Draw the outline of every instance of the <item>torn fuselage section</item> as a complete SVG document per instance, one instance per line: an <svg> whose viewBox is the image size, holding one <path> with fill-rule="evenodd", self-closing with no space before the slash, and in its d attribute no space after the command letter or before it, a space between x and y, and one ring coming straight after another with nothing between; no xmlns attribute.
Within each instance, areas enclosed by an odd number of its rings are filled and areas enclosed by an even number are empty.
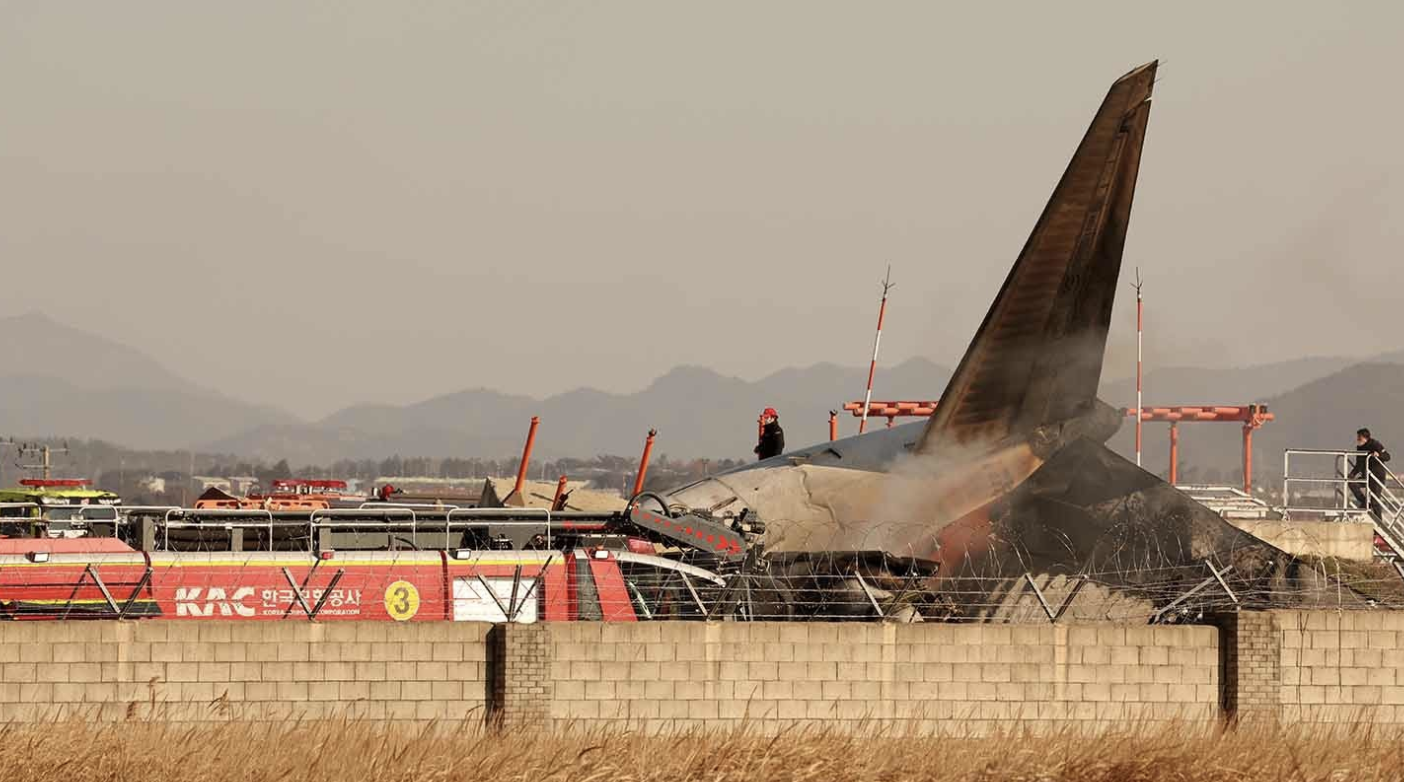
<svg viewBox="0 0 1404 782"><path fill-rule="evenodd" d="M1337 602L1352 595L1289 555L1229 525L1215 513L1084 435L1070 442L1060 442L1045 461L1030 444L1001 446L973 461L980 469L905 475L792 464L713 477L667 495L672 512L701 512L729 523L741 518L764 522L764 532L730 572L750 584L751 594L769 597L757 618L875 616L973 621L1148 620L1175 621L1238 608ZM895 522L893 493L922 491L905 520ZM937 498L934 507L921 504L928 496Z"/></svg>

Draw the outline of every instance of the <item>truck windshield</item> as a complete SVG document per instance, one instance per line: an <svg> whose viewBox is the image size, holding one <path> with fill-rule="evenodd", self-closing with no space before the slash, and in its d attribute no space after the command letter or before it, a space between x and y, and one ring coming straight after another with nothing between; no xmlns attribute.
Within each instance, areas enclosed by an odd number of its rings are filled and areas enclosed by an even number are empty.
<svg viewBox="0 0 1404 782"><path fill-rule="evenodd" d="M45 515L49 520L64 521L87 520L103 520L108 521L117 519L116 508L109 506L52 506L45 509Z"/></svg>

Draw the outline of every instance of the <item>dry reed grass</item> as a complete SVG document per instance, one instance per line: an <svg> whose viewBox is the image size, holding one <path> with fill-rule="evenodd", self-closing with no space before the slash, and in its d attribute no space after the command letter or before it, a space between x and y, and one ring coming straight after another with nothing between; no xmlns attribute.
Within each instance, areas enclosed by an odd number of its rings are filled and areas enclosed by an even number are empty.
<svg viewBox="0 0 1404 782"><path fill-rule="evenodd" d="M178 727L148 721L100 725L72 721L0 728L0 779L31 781L141 780L145 782L204 782L286 780L309 782L480 780L668 780L791 780L798 782L841 780L1183 780L1189 782L1228 780L1398 780L1404 772L1404 742L1360 724L1330 733L1296 729L1264 731L1246 729L1218 734L1188 727L1087 738L1070 734L1040 737L1006 736L983 739L857 737L799 732L764 738L744 731L649 738L621 733L589 733L552 737L531 734L488 734L478 730L394 729L353 722L314 722L288 725L233 723Z"/></svg>

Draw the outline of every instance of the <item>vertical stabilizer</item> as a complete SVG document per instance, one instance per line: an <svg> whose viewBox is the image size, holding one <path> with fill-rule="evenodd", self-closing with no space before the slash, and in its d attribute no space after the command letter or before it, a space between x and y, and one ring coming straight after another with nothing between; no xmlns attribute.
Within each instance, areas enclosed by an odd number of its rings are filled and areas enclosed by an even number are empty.
<svg viewBox="0 0 1404 782"><path fill-rule="evenodd" d="M922 452L939 452L943 445L994 442L1085 413L1094 405L1142 150L1157 62L1151 62L1121 77L1111 87L946 390L917 447Z"/></svg>

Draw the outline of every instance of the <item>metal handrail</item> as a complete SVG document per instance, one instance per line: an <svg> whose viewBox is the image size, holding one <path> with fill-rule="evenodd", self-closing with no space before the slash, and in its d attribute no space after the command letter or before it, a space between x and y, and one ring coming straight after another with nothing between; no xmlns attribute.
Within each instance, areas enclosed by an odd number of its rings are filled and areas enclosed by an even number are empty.
<svg viewBox="0 0 1404 782"><path fill-rule="evenodd" d="M1404 486L1385 464L1372 455L1353 450L1297 449L1285 449L1284 454L1284 472L1283 495L1284 510L1314 511L1319 512L1326 510L1364 510L1353 508L1349 502L1349 486L1367 485L1367 478L1351 478L1348 465L1351 459L1365 457L1367 474L1372 472L1371 465L1378 464L1385 473L1384 485L1386 489L1391 485ZM1337 495L1341 502L1340 507L1324 508L1293 508L1290 504L1290 488L1296 484L1317 485L1332 485L1337 487ZM1291 457L1295 455L1316 456L1331 456L1335 461L1335 474L1331 477L1308 477L1292 474Z"/></svg>
<svg viewBox="0 0 1404 782"><path fill-rule="evenodd" d="M119 506L86 505L84 506L79 506L79 518L84 521L112 521L114 528L114 534L121 538L122 527L130 522L125 517L119 510ZM98 509L99 508L110 508L114 510L114 516L110 519L90 519L88 515L90 510Z"/></svg>
<svg viewBox="0 0 1404 782"><path fill-rule="evenodd" d="M1398 555L1404 555L1404 503L1391 489L1404 487L1386 464L1372 453L1357 451L1310 449L1287 449L1284 453L1283 505L1282 512L1284 520L1290 518L1292 512L1335 513L1371 522L1376 533ZM1334 487L1333 494L1339 501L1339 506L1327 508L1293 507L1290 491L1293 484L1312 485L1329 485ZM1292 455L1332 456L1335 476L1327 478L1292 476L1290 463ZM1358 508L1351 506L1352 487L1363 488L1365 507ZM1349 467L1350 459L1363 459L1364 474L1355 479ZM1376 477L1377 468L1381 475Z"/></svg>
<svg viewBox="0 0 1404 782"><path fill-rule="evenodd" d="M397 506L384 506L380 508L327 508L313 510L310 515L312 518L339 515L355 517L373 516L402 511L412 517L416 515L413 508Z"/></svg>
<svg viewBox="0 0 1404 782"><path fill-rule="evenodd" d="M250 522L242 524L235 522L225 522L219 525L224 530L262 528L266 527L271 551L273 539L274 519L271 512L265 509L197 509L171 508L166 511L162 522L163 548L169 550L169 530L173 528L178 529L208 527L213 526L196 522L176 522L171 519L174 514L179 514L182 518L221 517L245 518L251 516L266 516L266 522Z"/></svg>
<svg viewBox="0 0 1404 782"><path fill-rule="evenodd" d="M1376 530L1389 544L1396 555L1404 555L1404 550L1399 545L1404 539L1404 528L1400 523L1404 513L1404 503L1390 491L1390 483L1400 484L1399 480L1383 461L1376 459L1372 453L1366 460L1364 481L1369 505L1380 508L1380 517L1376 521ZM1371 464L1378 464L1383 475L1376 493L1376 481L1372 480L1373 473Z"/></svg>
<svg viewBox="0 0 1404 782"><path fill-rule="evenodd" d="M531 515L542 514L545 521L544 526L545 542L547 549L551 548L552 511L548 508L462 508L450 510L445 516L446 530L446 544L449 540L449 527L455 515L468 516L474 519L489 520L500 516ZM516 522L516 520L509 520L505 522L496 522L497 526L512 526L529 524L532 522ZM472 525L464 525L464 528L471 528Z"/></svg>
<svg viewBox="0 0 1404 782"><path fill-rule="evenodd" d="M121 516L119 506L105 505L83 505L79 506L68 506L77 508L80 516L86 516L91 511L101 509L114 511L114 516Z"/></svg>
<svg viewBox="0 0 1404 782"><path fill-rule="evenodd" d="M323 509L315 510L309 515L308 525L309 547L316 546L316 529L331 527L330 524L318 524L319 515L325 518L335 516L349 517L354 518L381 515L401 515L408 514L410 520L412 545L418 548L418 540L417 533L418 521L417 516L412 508L395 508L388 507L379 509ZM383 522L380 527L386 527ZM333 521L336 519L327 519Z"/></svg>
<svg viewBox="0 0 1404 782"><path fill-rule="evenodd" d="M103 521L113 521L119 526L125 522L120 506L110 505L86 505L48 506L38 503L20 502L22 503L0 503L0 509L34 509L41 510L48 508L76 509L80 520L88 520L87 515L90 510L101 509L112 509L115 515L113 519L99 519ZM7 518L38 520L43 521L42 517L37 519L33 517L24 516Z"/></svg>
<svg viewBox="0 0 1404 782"><path fill-rule="evenodd" d="M224 516L229 517L262 516L272 519L272 511L261 508L169 508L166 513L167 520L175 513L185 517L197 518L202 517L219 517Z"/></svg>
<svg viewBox="0 0 1404 782"><path fill-rule="evenodd" d="M355 510L373 510L379 508L400 508L430 510L442 510L461 509L462 506L451 504L427 503L387 503L375 501L368 501L360 504ZM349 508L339 510L354 510Z"/></svg>
<svg viewBox="0 0 1404 782"><path fill-rule="evenodd" d="M1282 512L1284 519L1289 519L1293 511L1300 513L1316 513L1337 512L1350 516L1357 516L1365 510L1351 507L1349 486L1353 483L1361 483L1350 478L1347 466L1349 458L1362 456L1361 452L1323 449L1285 449L1284 454ZM1334 487L1334 495L1340 504L1327 507L1293 507L1291 489L1300 485ZM1334 461L1334 477L1314 477L1294 476L1291 467L1292 456L1332 456Z"/></svg>

